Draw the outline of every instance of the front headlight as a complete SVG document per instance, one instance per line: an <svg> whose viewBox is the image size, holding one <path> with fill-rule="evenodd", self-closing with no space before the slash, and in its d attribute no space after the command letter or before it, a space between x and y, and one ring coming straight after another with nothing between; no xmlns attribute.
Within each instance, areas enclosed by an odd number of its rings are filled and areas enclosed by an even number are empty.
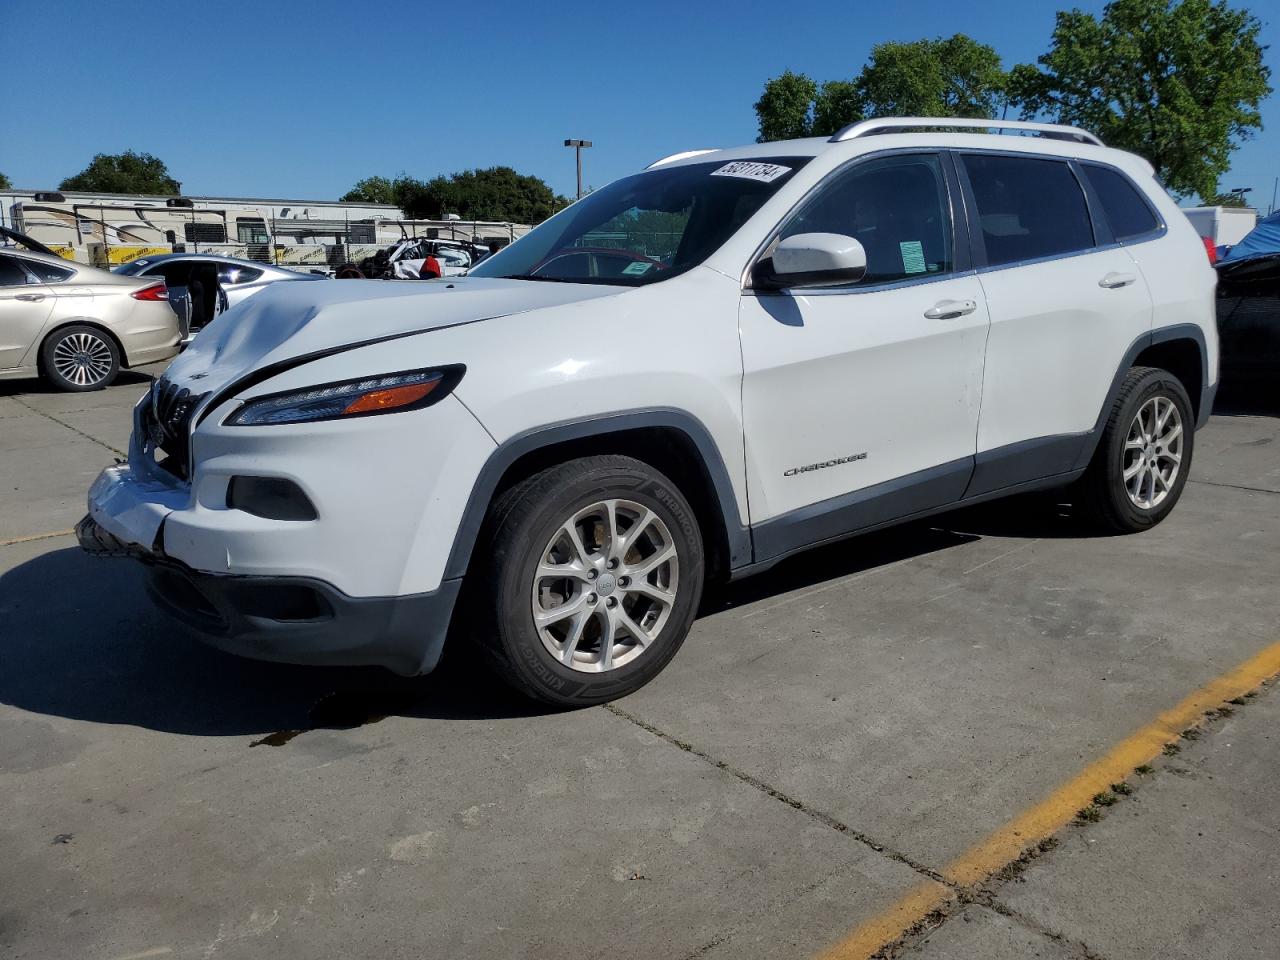
<svg viewBox="0 0 1280 960"><path fill-rule="evenodd" d="M461 365L382 375L277 393L250 400L228 417L226 425L264 425L324 421L419 409L443 399L456 385L465 370Z"/></svg>

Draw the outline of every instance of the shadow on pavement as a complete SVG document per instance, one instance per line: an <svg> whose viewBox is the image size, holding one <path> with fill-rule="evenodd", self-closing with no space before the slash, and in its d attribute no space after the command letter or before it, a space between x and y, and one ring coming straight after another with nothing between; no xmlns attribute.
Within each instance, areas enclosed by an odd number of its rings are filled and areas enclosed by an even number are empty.
<svg viewBox="0 0 1280 960"><path fill-rule="evenodd" d="M1280 389L1276 387L1277 376L1247 378L1223 376L1221 387L1215 400L1213 412L1215 416L1280 416Z"/></svg>
<svg viewBox="0 0 1280 960"><path fill-rule="evenodd" d="M0 380L0 396L47 395L60 395L66 392L55 389L43 378ZM133 385L146 385L155 379L152 375L134 370L121 370L109 389L117 387L127 387ZM103 391L88 391L88 393L100 393Z"/></svg>
<svg viewBox="0 0 1280 960"><path fill-rule="evenodd" d="M213 650L155 609L145 591L145 568L131 561L91 558L74 547L37 556L0 576L0 701L30 712L200 736L260 735L266 744L279 745L306 729L354 727L392 715L439 719L505 718L540 715L554 709L525 699L507 689L468 654L453 648L437 672L422 678L400 678L380 669L304 667L248 660ZM801 554L760 575L727 586L704 605L704 616L902 560L971 542L984 535L1045 537L1042 502L1013 501L953 514L839 542Z"/></svg>

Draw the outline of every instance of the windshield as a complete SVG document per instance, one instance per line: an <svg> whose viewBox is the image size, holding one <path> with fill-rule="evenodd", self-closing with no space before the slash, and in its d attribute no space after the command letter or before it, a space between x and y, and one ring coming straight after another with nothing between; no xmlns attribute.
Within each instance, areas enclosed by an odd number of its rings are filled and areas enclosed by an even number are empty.
<svg viewBox="0 0 1280 960"><path fill-rule="evenodd" d="M806 157L772 157L740 161L699 163L646 172L619 180L581 199L510 246L486 259L469 274L482 277L638 286L671 278L701 263L717 249L810 158Z"/></svg>
<svg viewBox="0 0 1280 960"><path fill-rule="evenodd" d="M153 262L144 258L123 264L114 268L112 272L121 275L130 276L139 274L148 266Z"/></svg>

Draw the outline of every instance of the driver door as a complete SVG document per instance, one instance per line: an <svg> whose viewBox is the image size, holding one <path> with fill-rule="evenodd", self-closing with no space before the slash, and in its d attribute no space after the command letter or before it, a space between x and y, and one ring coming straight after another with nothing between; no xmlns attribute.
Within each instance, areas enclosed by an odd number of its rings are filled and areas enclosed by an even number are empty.
<svg viewBox="0 0 1280 960"><path fill-rule="evenodd" d="M969 265L967 239L957 186L947 158L931 152L889 154L858 161L829 176L781 229L778 238L817 231L858 238L866 252L868 271L860 282L825 288L796 288L775 292L744 290L739 317L744 369L743 403L750 511L757 560L959 499L972 473L989 318L981 287Z"/></svg>

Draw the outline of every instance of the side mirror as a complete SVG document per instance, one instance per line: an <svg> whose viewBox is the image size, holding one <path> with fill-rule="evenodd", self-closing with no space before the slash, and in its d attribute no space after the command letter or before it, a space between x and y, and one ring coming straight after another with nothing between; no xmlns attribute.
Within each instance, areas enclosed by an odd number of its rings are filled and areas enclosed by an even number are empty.
<svg viewBox="0 0 1280 960"><path fill-rule="evenodd" d="M784 238L774 249L771 260L762 260L754 270L753 285L759 288L772 289L830 286L860 281L866 273L866 253L861 243L852 237L830 233L806 233Z"/></svg>

